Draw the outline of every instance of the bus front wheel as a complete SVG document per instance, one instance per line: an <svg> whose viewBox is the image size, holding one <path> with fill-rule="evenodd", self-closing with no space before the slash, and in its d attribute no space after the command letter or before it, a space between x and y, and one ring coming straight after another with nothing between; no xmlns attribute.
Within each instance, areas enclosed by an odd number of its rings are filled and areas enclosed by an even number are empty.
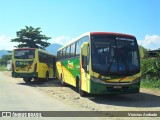
<svg viewBox="0 0 160 120"><path fill-rule="evenodd" d="M30 83L31 82L31 78L23 78L24 82L26 83Z"/></svg>

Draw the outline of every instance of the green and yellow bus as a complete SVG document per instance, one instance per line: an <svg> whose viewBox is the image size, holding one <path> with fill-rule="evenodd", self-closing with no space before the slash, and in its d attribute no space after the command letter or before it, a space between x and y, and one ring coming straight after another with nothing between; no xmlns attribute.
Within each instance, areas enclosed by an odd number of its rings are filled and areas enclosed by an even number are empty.
<svg viewBox="0 0 160 120"><path fill-rule="evenodd" d="M77 87L81 96L84 96L89 93L92 94L110 94L133 93L138 93L140 88L140 76L141 78L140 69L140 62L139 51L137 41L135 37L131 35L118 33L102 32L90 32L82 35L76 39L71 43L59 49L57 53L57 60L56 64L57 68L57 78L61 80L62 85L66 84L66 83L71 85Z"/></svg>
<svg viewBox="0 0 160 120"><path fill-rule="evenodd" d="M50 77L51 78L55 77L56 67L56 56L50 54L44 50L33 48L22 48L18 49L14 49L12 53L12 77L20 78L24 78L23 79L26 83L31 82L32 78L35 79L41 78L45 78L47 81Z"/></svg>

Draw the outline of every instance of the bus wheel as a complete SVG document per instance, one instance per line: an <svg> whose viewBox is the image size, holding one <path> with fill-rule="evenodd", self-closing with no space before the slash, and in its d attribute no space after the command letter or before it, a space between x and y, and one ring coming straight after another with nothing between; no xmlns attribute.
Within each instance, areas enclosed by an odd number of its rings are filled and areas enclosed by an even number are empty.
<svg viewBox="0 0 160 120"><path fill-rule="evenodd" d="M78 89L79 87L79 93L81 97L83 97L87 96L87 93L81 89L81 84L79 79L79 84Z"/></svg>
<svg viewBox="0 0 160 120"><path fill-rule="evenodd" d="M32 78L23 78L24 82L26 83L30 83Z"/></svg>
<svg viewBox="0 0 160 120"><path fill-rule="evenodd" d="M47 70L46 75L46 81L49 81L49 72Z"/></svg>

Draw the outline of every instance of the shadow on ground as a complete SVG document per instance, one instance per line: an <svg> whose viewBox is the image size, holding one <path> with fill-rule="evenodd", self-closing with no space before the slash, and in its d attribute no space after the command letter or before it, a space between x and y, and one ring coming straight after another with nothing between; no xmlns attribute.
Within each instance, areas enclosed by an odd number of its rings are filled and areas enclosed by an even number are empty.
<svg viewBox="0 0 160 120"><path fill-rule="evenodd" d="M155 95L146 93L138 93L136 94L130 94L114 95L94 95L91 97L89 99L94 102L100 104L104 104L118 106L133 107L160 107L160 96Z"/></svg>
<svg viewBox="0 0 160 120"><path fill-rule="evenodd" d="M152 94L141 92L140 93L132 94L110 94L94 95L92 94L85 97L92 101L99 104L108 105L120 106L131 107L145 107L143 108L151 107L149 108L156 107L160 107L160 96ZM69 86L71 89L78 93L77 89L75 87Z"/></svg>
<svg viewBox="0 0 160 120"><path fill-rule="evenodd" d="M146 93L140 92L142 93L132 94L124 94L114 95L110 94L96 95L89 95L85 98L87 98L92 101L98 104L107 105L121 106L130 107L145 107L143 108L151 107L149 108L156 107L160 107L160 96L159 96L152 94ZM48 81L43 80L39 81L33 81L29 84L23 83L17 83L20 85L25 85L33 87L62 87L60 81L56 79L52 79ZM74 92L78 95L79 94L77 88L76 88L72 86L68 85L65 87L69 87ZM65 95L65 90L64 93Z"/></svg>
<svg viewBox="0 0 160 120"><path fill-rule="evenodd" d="M49 79L48 81L44 80L46 79L34 80L29 83L24 83L26 82L20 83L18 83L16 84L23 85L34 87L61 87L61 85L60 81L54 78L53 79Z"/></svg>

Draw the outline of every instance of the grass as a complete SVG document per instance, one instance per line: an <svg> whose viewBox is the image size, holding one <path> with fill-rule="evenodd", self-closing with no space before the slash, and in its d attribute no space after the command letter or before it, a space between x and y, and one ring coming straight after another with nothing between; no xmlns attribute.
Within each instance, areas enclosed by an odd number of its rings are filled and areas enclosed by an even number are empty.
<svg viewBox="0 0 160 120"><path fill-rule="evenodd" d="M152 78L153 79L142 79L141 82L141 87L148 88L153 88L160 89L160 79L156 79Z"/></svg>
<svg viewBox="0 0 160 120"><path fill-rule="evenodd" d="M0 65L0 71L6 71L6 66L4 65Z"/></svg>

